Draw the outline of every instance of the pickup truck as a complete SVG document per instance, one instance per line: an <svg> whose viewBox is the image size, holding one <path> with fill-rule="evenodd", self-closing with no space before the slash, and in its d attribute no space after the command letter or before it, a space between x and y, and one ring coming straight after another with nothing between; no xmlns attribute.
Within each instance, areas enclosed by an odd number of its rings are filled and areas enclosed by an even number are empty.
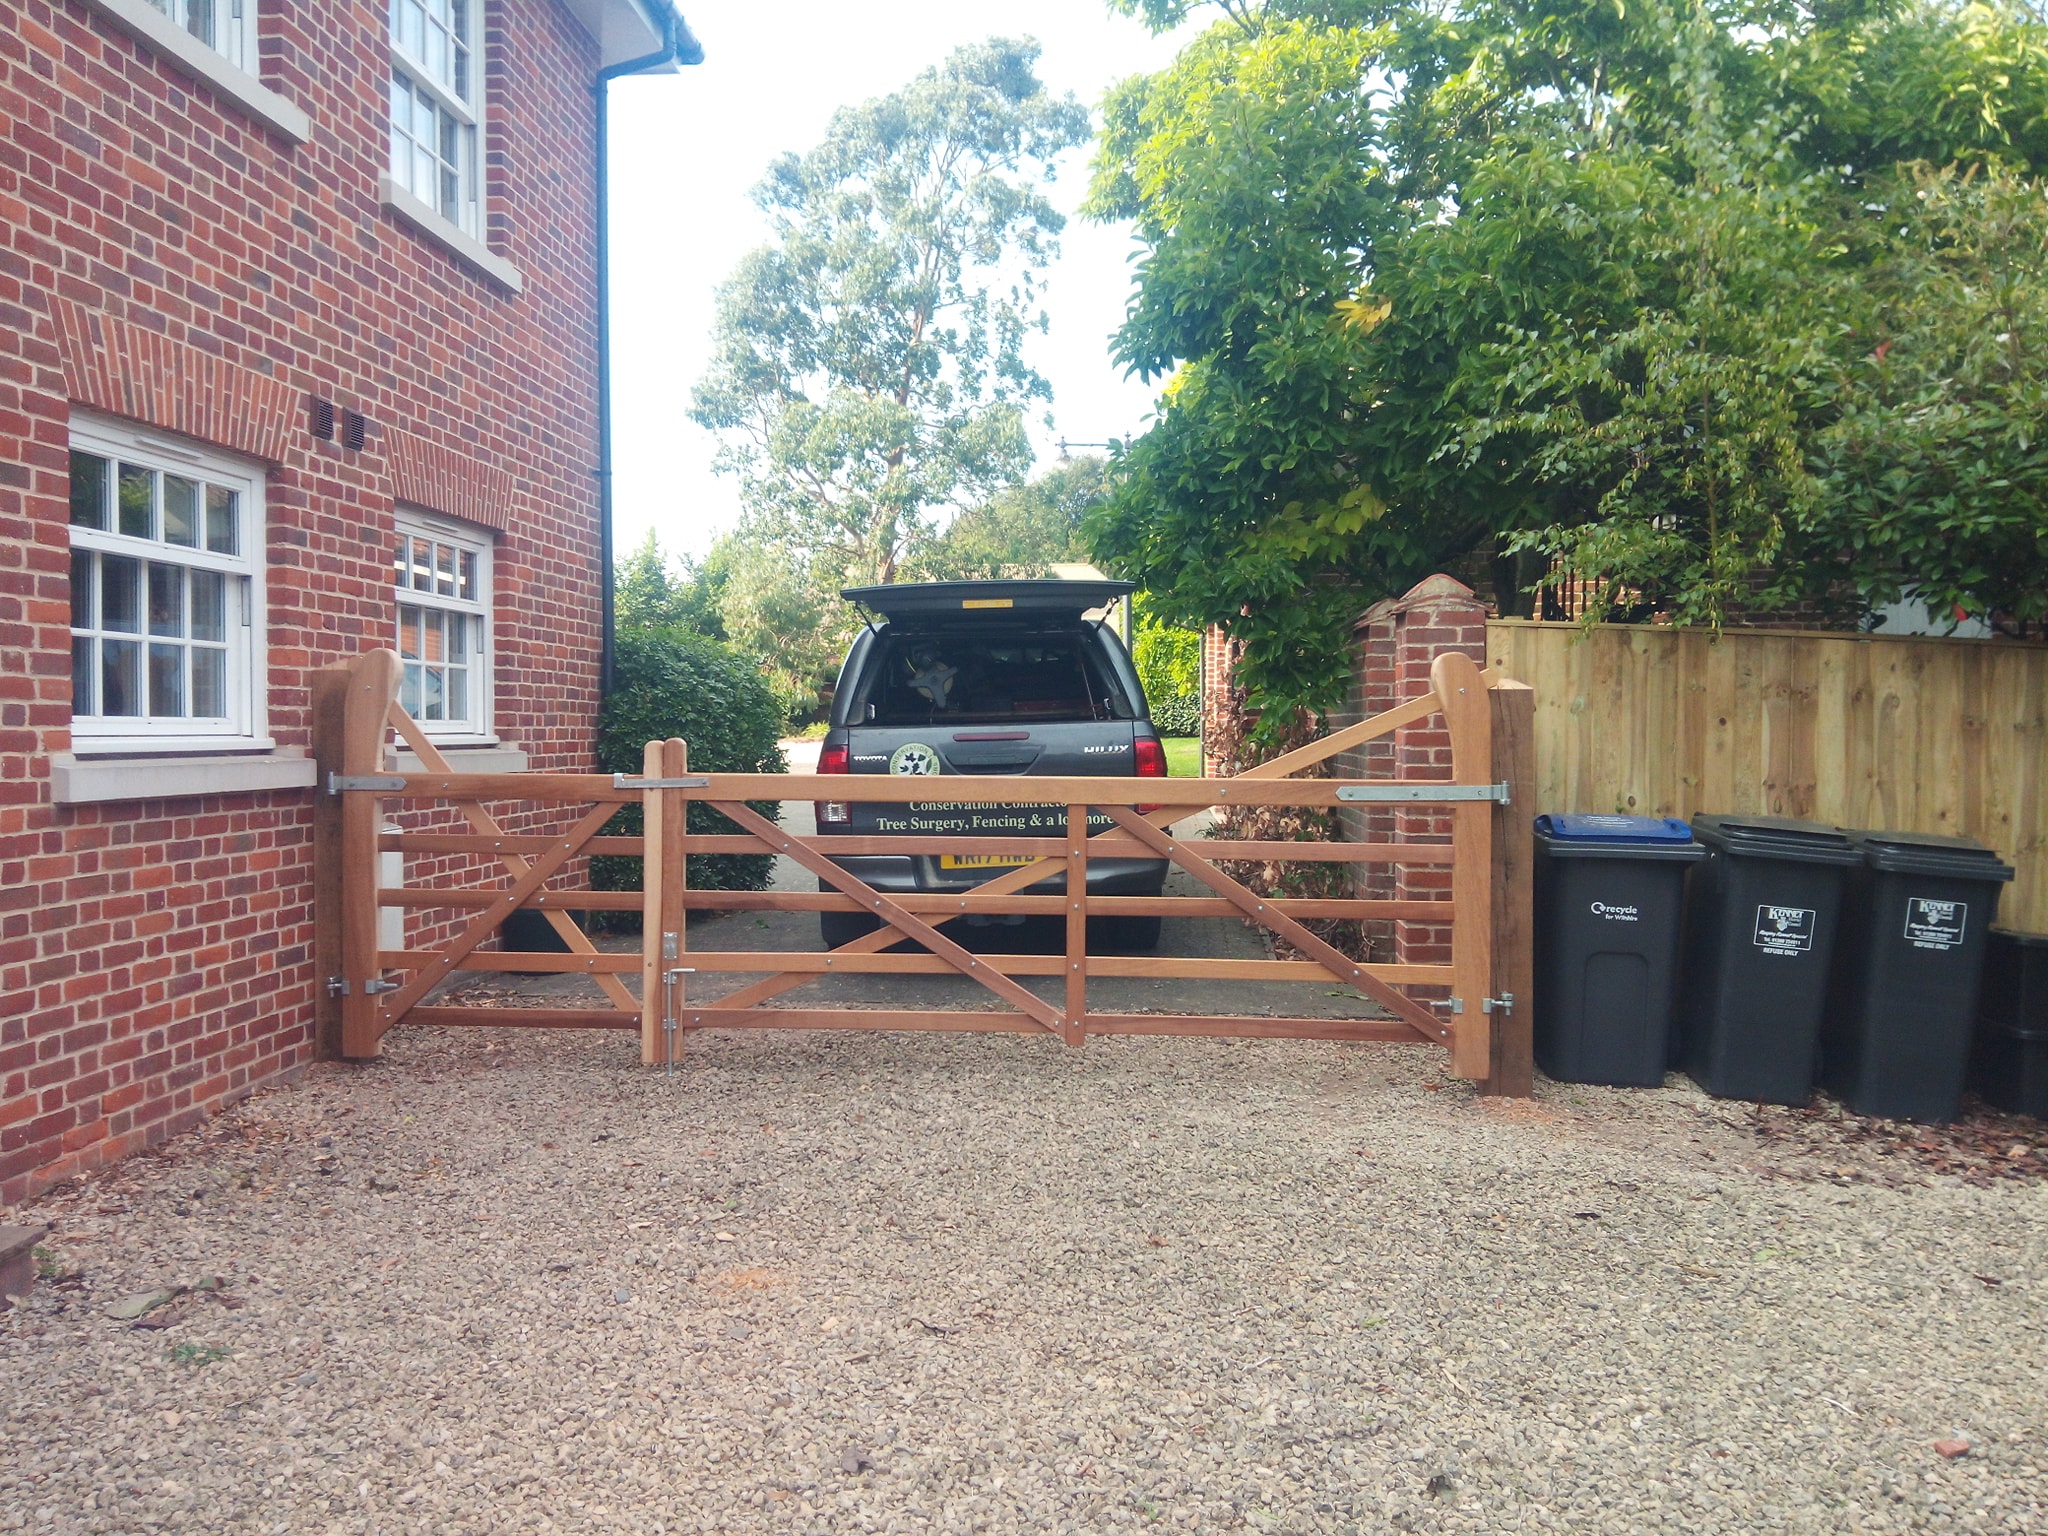
<svg viewBox="0 0 2048 1536"><path fill-rule="evenodd" d="M1108 617L1133 584L1106 580L1010 580L893 584L844 590L869 621L852 643L840 674L817 770L820 774L1115 776L1164 777L1165 753L1131 660ZM977 806L947 801L943 784L932 784L928 799L909 803L818 802L819 835L1065 835L1065 806L1027 803ZM834 855L834 862L884 894L969 890L1002 870L1030 862L1031 855ZM1090 859L1087 888L1094 895L1159 895L1167 868L1164 860ZM1091 944L1133 950L1157 947L1159 917L1125 917L1092 923ZM822 938L835 948L876 927L879 919L860 913L822 913ZM972 914L953 921L974 926L1022 923L1022 916ZM1031 894L1060 893L1066 887L1063 872L1029 887Z"/></svg>

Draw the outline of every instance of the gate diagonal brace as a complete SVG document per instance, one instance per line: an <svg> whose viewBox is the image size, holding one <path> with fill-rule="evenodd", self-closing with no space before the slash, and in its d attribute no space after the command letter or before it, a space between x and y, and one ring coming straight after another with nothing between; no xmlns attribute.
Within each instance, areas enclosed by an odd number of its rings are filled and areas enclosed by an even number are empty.
<svg viewBox="0 0 2048 1536"><path fill-rule="evenodd" d="M513 912L555 875L619 811L618 803L606 801L595 806L531 865L526 873L501 890L492 905L484 909L428 966L421 968L385 1006L381 1015L379 1033L387 1031L401 1020L406 1012L448 975Z"/></svg>
<svg viewBox="0 0 2048 1536"><path fill-rule="evenodd" d="M907 938L914 939L970 979L977 981L1068 1044L1079 1044L1080 1021L1064 1021L1059 1011L992 967L985 967L968 951L807 845L803 840L785 832L741 802L710 802L716 809L776 851L782 853L866 907Z"/></svg>
<svg viewBox="0 0 2048 1536"><path fill-rule="evenodd" d="M1104 807L1120 827L1190 873L1238 907L1250 919L1282 937L1299 950L1315 960L1340 981L1347 982L1394 1013L1403 1022L1434 1043L1449 1044L1454 1033L1411 1000L1268 904L1182 843L1125 807Z"/></svg>
<svg viewBox="0 0 2048 1536"><path fill-rule="evenodd" d="M399 703L393 702L389 712L389 724L411 748L430 772L449 773L452 766ZM552 930L573 953L595 955L598 951L581 928L563 910L541 909ZM503 828L479 800L455 801L455 806L478 835L501 837ZM593 979L618 1010L631 1014L639 1013L639 1002L616 975L600 974ZM531 866L521 855L507 853L499 855L504 869L515 878L525 875Z"/></svg>

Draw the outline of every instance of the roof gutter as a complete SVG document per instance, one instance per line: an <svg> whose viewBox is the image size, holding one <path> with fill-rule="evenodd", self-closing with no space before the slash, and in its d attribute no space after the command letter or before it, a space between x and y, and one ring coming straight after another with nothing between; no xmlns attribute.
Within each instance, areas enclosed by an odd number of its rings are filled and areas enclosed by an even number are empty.
<svg viewBox="0 0 2048 1536"><path fill-rule="evenodd" d="M704 51L680 14L665 0L652 0L663 26L663 47L657 51L599 69L595 82L596 152L595 247L597 275L598 460L601 621L600 690L603 697L613 692L615 665L614 482L611 382L609 239L609 164L608 89L612 79L652 71L671 64L692 65L702 63Z"/></svg>

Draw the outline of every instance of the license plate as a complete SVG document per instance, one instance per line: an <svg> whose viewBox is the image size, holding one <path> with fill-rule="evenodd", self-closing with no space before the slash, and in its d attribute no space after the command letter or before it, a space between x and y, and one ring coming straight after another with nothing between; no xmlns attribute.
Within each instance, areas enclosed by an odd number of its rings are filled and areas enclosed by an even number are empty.
<svg viewBox="0 0 2048 1536"><path fill-rule="evenodd" d="M1027 855L942 855L938 861L940 869L977 869L1019 867L1034 862L1034 857Z"/></svg>

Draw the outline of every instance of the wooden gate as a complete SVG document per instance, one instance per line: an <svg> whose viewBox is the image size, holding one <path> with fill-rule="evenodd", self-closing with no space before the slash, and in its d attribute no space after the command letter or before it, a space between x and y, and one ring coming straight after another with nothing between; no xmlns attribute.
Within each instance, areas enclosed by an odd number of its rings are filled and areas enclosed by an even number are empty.
<svg viewBox="0 0 2048 1536"><path fill-rule="evenodd" d="M384 649L322 675L314 702L321 782L319 932L331 1046L344 1057L370 1057L397 1023L637 1029L643 1063L671 1063L690 1030L802 1028L1015 1031L1081 1045L1091 1033L1429 1042L1450 1051L1452 1072L1505 1095L1529 1093L1531 693L1452 653L1436 659L1430 692L1232 779L950 776L943 781L946 803L1061 809L1054 836L996 834L799 836L749 808L748 800L913 801L904 777L689 773L685 742L648 743L642 775L465 773L454 769L397 703L398 657ZM1110 977L1337 982L1377 1002L1385 1017L1368 1019L1102 1012L1089 1004L1090 980ZM1181 839L1172 826L1211 806L1336 806L1369 801L1451 805L1454 831L1448 844ZM1449 901L1272 898L1248 889L1217 863L1276 859L1448 865ZM1269 931L1301 958L1264 960L1089 954L1089 917L1241 917ZM694 909L872 913L879 929L829 952L690 951L685 917ZM1001 1008L933 1010L763 1006L780 994L824 975L957 973L987 988ZM1298 776L1336 753L1441 713L1453 757L1448 781L1346 781ZM885 895L833 863L834 853L1031 856L967 891ZM1449 965L1356 962L1302 926L1303 918L1393 919L1443 924L1448 909L1453 937ZM603 1007L472 1006L436 1000L436 989L464 970L586 973L606 995ZM817 892L689 890L688 854L766 852L791 858L832 888ZM1065 925L1061 954L972 953L943 930L948 920L972 914L1060 916ZM1090 896L1085 874L1095 858L1168 860L1208 890L1207 896ZM495 883L378 887L378 856L387 853L489 861ZM640 855L646 873L643 892L600 892L561 883L586 855ZM575 910L639 910L644 931L639 953L601 952L568 915ZM379 946L379 911L391 908L447 912L446 935L421 948ZM567 951L515 954L491 947L505 918L522 908L543 913ZM468 830L386 831L384 818L399 804L441 806ZM714 1000L691 1000L688 979L714 971L762 977ZM686 829L689 805L712 804L740 830L708 836ZM606 835L604 826L628 803L644 807L642 836ZM392 730L419 759L418 771L392 772L384 759ZM1059 1001L1040 996L1017 977L1060 976ZM510 831L492 807L518 806L521 821L547 830ZM1028 889L1064 877L1057 893Z"/></svg>

